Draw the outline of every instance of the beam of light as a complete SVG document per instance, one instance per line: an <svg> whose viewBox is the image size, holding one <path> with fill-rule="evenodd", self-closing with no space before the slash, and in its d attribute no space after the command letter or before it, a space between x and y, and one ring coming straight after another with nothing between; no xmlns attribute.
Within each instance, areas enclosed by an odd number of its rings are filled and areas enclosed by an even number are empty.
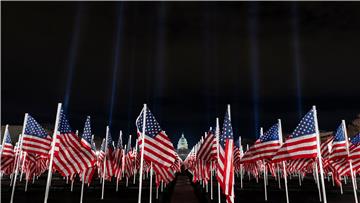
<svg viewBox="0 0 360 203"><path fill-rule="evenodd" d="M135 57L136 56L135 51L136 40L134 36L134 38L132 46L131 61L129 77L128 81L128 109L127 107L128 113L128 117L127 115L128 120L127 124L128 132L130 132L132 128L133 124L132 114L133 112L133 89L134 69L136 60Z"/></svg>
<svg viewBox="0 0 360 203"><path fill-rule="evenodd" d="M293 66L295 74L296 90L296 97L297 111L299 119L301 119L302 115L302 91L301 76L300 51L299 30L299 24L298 20L299 16L298 12L297 3L293 1L291 12L292 10L292 27L293 47L293 53L294 55Z"/></svg>
<svg viewBox="0 0 360 203"><path fill-rule="evenodd" d="M153 94L155 99L156 99L154 103L154 110L160 118L161 116L161 112L160 108L161 104L161 100L163 96L164 89L164 85L165 57L165 45L166 17L166 10L165 3L161 1L160 6L158 11L157 22L157 28L156 39L157 45L156 49L155 68L155 73L154 71L155 76Z"/></svg>
<svg viewBox="0 0 360 203"><path fill-rule="evenodd" d="M128 108L127 106L128 113L127 120L128 120L127 124L128 132L130 132L133 127L133 121L132 117L133 109L133 92L134 86L133 88L134 76L134 71L136 60L136 41L137 43L136 37L137 37L135 33L132 37L131 60L129 73L128 86ZM138 14L135 9L133 18L134 20L133 24L137 24L137 18L136 18Z"/></svg>
<svg viewBox="0 0 360 203"><path fill-rule="evenodd" d="M71 39L70 48L68 53L67 74L67 82L65 88L65 92L64 99L63 104L64 102L64 110L67 111L71 94L71 89L74 75L74 71L76 62L77 54L78 54L79 40L81 29L81 21L83 10L82 6L83 5L79 4L75 19L73 30L73 35Z"/></svg>
<svg viewBox="0 0 360 203"><path fill-rule="evenodd" d="M259 124L259 89L259 58L258 41L257 36L258 38L258 6L257 2L251 2L249 6L248 19L248 25L250 45L250 59L251 73L252 91L253 113L254 132L256 137L258 136Z"/></svg>
<svg viewBox="0 0 360 203"><path fill-rule="evenodd" d="M202 68L203 68L202 72L203 78L202 76L204 88L203 93L204 102L206 107L207 123L211 123L212 118L211 117L211 110L210 112L211 104L210 105L211 100L210 95L211 91L209 88L208 83L210 79L209 69L211 65L209 58L210 58L210 30L210 26L209 7L206 7L203 19L204 20L203 25L204 23L203 36L203 50L204 50L202 55L203 57L203 63Z"/></svg>
<svg viewBox="0 0 360 203"><path fill-rule="evenodd" d="M122 17L123 13L123 6L122 2L119 2L119 4L117 7L117 14L116 12L117 18L116 33L115 37L114 54L114 59L112 75L111 86L111 93L110 102L109 117L108 121L109 123L109 127L111 127L113 116L113 112L115 103L116 95L116 87L117 83L118 71L120 65L121 51L121 47L122 27L123 21Z"/></svg>

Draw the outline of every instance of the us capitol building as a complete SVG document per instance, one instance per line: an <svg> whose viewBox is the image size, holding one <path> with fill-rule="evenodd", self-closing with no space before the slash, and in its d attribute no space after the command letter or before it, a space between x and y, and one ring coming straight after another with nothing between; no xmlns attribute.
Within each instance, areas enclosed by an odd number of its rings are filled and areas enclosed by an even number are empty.
<svg viewBox="0 0 360 203"><path fill-rule="evenodd" d="M190 151L188 148L188 144L186 139L183 133L182 135L178 142L177 147L177 152L179 156L182 160L186 160L185 159Z"/></svg>

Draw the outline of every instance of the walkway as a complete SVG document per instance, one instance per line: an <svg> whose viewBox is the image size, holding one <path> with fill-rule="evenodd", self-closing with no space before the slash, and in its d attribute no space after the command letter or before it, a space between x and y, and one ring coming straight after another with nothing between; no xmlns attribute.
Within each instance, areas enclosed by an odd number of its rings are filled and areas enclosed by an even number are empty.
<svg viewBox="0 0 360 203"><path fill-rule="evenodd" d="M177 178L177 179L172 196L171 203L185 203L183 202L190 203L198 203L199 201L195 194L194 188L192 186L189 177L184 174L181 173Z"/></svg>

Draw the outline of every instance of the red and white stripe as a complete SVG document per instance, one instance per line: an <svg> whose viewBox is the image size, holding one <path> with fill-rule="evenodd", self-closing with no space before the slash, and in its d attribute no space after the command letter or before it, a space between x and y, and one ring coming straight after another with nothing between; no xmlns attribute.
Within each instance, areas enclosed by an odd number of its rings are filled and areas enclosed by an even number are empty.
<svg viewBox="0 0 360 203"><path fill-rule="evenodd" d="M32 153L41 155L42 156L47 157L51 148L52 137L48 136L45 138L24 134L23 137L23 139L22 150L28 153Z"/></svg>
<svg viewBox="0 0 360 203"><path fill-rule="evenodd" d="M271 159L279 149L280 148L280 144L279 140L264 142L259 141L261 140L257 140L254 145L250 147L248 151L246 152L241 160L243 162L252 162L256 161L261 160Z"/></svg>
<svg viewBox="0 0 360 203"><path fill-rule="evenodd" d="M216 154L216 146L214 146L214 142L215 138L213 135L214 134L206 134L204 141L201 145L198 151L197 155L197 159L204 160L202 161L209 162L211 159L212 155Z"/></svg>
<svg viewBox="0 0 360 203"><path fill-rule="evenodd" d="M172 143L164 131L161 131L158 135L153 138L149 136L145 135L144 159L157 165L162 167L169 168L172 166L176 159L176 153ZM138 132L139 137L138 142L140 149L143 149L142 144L141 134L142 133Z"/></svg>
<svg viewBox="0 0 360 203"><path fill-rule="evenodd" d="M234 148L232 139L227 139L225 142L225 148L224 150L220 144L219 147L219 155L217 171L217 179L220 184L220 185L223 190L224 194L228 197L233 196L233 181L234 177L233 154L233 148Z"/></svg>
<svg viewBox="0 0 360 203"><path fill-rule="evenodd" d="M304 158L315 158L317 155L317 134L315 133L313 134L301 136L294 138L290 138L286 140L284 144L283 144L275 155L272 160L274 162L278 162L282 161L289 160Z"/></svg>
<svg viewBox="0 0 360 203"><path fill-rule="evenodd" d="M59 171L63 176L69 176L76 173L80 174L88 168L92 167L96 161L96 157L95 152L90 151L82 145L80 139L76 134L72 133L68 133L64 134L58 134L57 137L58 143L59 141L58 150L54 156L54 165L55 169Z"/></svg>

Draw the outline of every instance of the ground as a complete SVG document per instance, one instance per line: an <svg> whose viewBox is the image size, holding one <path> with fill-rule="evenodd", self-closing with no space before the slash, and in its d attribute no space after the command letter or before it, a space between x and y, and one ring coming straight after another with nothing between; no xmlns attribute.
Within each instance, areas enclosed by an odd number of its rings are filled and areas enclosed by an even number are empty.
<svg viewBox="0 0 360 203"><path fill-rule="evenodd" d="M159 197L156 201L156 191L154 186L153 195L153 203L170 202L177 203L184 202L188 203L199 202L212 202L217 203L217 184L215 180L213 181L214 196L213 200L210 199L210 192L206 193L206 189L199 184L192 184L190 175L186 173L178 174L174 182L166 187L163 192L159 192ZM318 191L315 183L311 176L306 176L300 187L296 177L289 181L289 197L290 203L319 203ZM70 190L70 184L66 184L66 181L59 177L55 177L52 182L52 186L49 195L49 203L54 202L79 203L81 185L79 181L75 181L73 193ZM138 180L134 186L131 180L126 188L124 180L120 183L118 192L115 191L115 181L105 183L105 198L100 202L137 202L138 190ZM249 179L245 176L244 183L244 188L240 189L240 181L236 178L236 197L235 202L239 202L264 203L264 187L261 178L258 184L254 178ZM26 202L43 202L45 187L45 177L41 177L33 184L29 184L27 193L24 190L25 184L24 180L17 183L14 199L14 203L19 202L25 203ZM332 186L332 183L326 180L327 197L328 203L354 202L353 190L350 181L344 186L344 194L340 195L340 188ZM283 179L282 182L282 189L278 190L278 182L274 179L270 177L268 189L268 203L286 202ZM84 198L84 203L99 202L101 195L101 184L97 178L89 187L85 187ZM1 196L1 202L10 202L11 189L8 177L4 177L2 181ZM149 202L149 180L143 180L144 185L142 195L142 202ZM222 196L222 202L225 202Z"/></svg>

